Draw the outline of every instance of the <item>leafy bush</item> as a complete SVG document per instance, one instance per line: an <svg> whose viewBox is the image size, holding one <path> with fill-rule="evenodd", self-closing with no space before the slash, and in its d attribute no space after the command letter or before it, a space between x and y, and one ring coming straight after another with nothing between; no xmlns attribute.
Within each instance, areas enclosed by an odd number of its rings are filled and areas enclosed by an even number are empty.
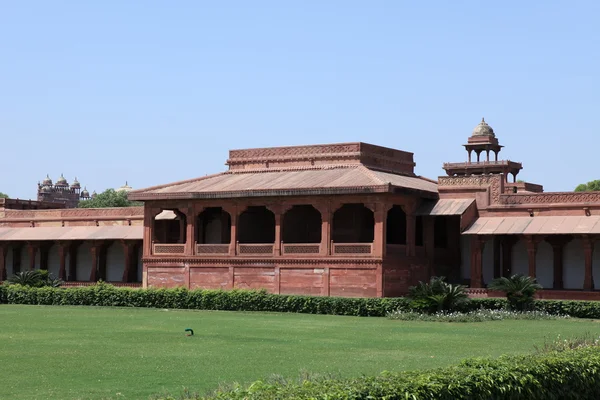
<svg viewBox="0 0 600 400"><path fill-rule="evenodd" d="M384 372L377 376L363 376L356 378L335 378L319 377L297 380L273 379L255 382L247 387L239 385L221 389L205 397L197 396L181 397L211 400L232 399L247 400L304 399L325 400L410 399L414 400L427 399L494 399L498 400L509 399L565 399L594 400L600 398L600 348L595 346L557 352L541 353L523 356L504 356L497 359L468 359L455 366L423 371L401 372ZM175 397L166 397L162 399L175 399Z"/></svg>
<svg viewBox="0 0 600 400"><path fill-rule="evenodd" d="M411 308L417 310L431 313L445 311L452 311L462 306L466 305L469 301L465 286L450 284L444 281L445 277L432 277L429 283L420 282L415 286L409 288L409 296Z"/></svg>
<svg viewBox="0 0 600 400"><path fill-rule="evenodd" d="M243 290L222 291L218 290L154 289L118 288L106 283L98 283L97 285L85 287L63 288L46 287L42 288L26 287L16 284L0 285L0 303L19 304L74 305L162 308L185 309L245 311L286 312L338 315L385 317L388 313L398 311L411 311L410 300L406 298L350 298L284 295L270 294L265 291ZM566 315L578 318L591 318L600 319L600 301L590 301L536 300L533 305L534 310L556 315ZM490 310L502 310L507 308L507 300L502 298L476 298L457 307L457 311L463 312L476 311L483 308Z"/></svg>
<svg viewBox="0 0 600 400"><path fill-rule="evenodd" d="M28 271L30 270L16 273L7 280L7 284L17 284L22 286L37 287L43 287L47 286L54 287L60 287L63 281L54 277L46 270L38 270Z"/></svg>
<svg viewBox="0 0 600 400"><path fill-rule="evenodd" d="M537 290L542 289L542 286L538 284L534 278L520 274L515 274L509 278L503 277L495 279L489 284L488 288L506 293L507 298L510 308L514 310L529 310L533 308L534 300L534 296Z"/></svg>
<svg viewBox="0 0 600 400"><path fill-rule="evenodd" d="M478 322L502 320L547 320L563 318L570 318L567 316L555 315L542 311L536 311L518 312L506 310L492 310L480 309L480 310L465 312L440 312L429 314L412 311L407 311L399 310L392 312L387 315L390 319L406 321L448 322Z"/></svg>

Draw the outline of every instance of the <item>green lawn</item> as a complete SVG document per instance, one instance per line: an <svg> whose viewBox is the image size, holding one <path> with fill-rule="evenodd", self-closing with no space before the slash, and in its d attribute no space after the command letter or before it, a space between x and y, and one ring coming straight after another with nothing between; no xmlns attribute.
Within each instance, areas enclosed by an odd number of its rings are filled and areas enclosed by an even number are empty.
<svg viewBox="0 0 600 400"><path fill-rule="evenodd" d="M369 318L315 315L143 309L1 305L0 310L0 399L60 399L93 398L140 399L164 391L178 394L184 386L201 392L215 387L221 382L249 382L275 373L295 377L302 371L338 373L347 376L378 373L384 370L401 370L444 366L472 356L498 356L502 354L531 352L534 344L542 344L545 338L589 333L600 334L600 325L594 321L574 320L534 321L498 321L482 323L462 324L393 321L382 318ZM188 338L183 330L188 327L194 329L195 335Z"/></svg>

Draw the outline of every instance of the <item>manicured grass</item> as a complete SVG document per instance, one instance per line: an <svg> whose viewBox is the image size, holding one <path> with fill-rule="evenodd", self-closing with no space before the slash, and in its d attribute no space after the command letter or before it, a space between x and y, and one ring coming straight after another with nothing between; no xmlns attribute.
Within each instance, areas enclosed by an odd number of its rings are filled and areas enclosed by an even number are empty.
<svg viewBox="0 0 600 400"><path fill-rule="evenodd" d="M178 395L183 387L202 392L214 388L221 382L248 382L275 374L296 377L301 371L338 373L344 376L357 376L361 374L376 374L384 370L403 370L445 366L467 357L533 352L533 347L557 336L572 336L588 332L599 335L600 324L590 320L500 321L477 323L404 322L385 319L297 314L284 314L117 308L2 305L0 309L0 365L1 371L0 398L39 399L140 399L165 391ZM194 329L195 335L188 338L183 330L188 327Z"/></svg>

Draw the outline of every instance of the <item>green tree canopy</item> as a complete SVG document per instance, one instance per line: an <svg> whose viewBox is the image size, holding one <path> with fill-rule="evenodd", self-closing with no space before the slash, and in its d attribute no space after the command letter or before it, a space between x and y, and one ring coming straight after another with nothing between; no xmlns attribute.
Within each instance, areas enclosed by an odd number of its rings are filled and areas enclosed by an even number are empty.
<svg viewBox="0 0 600 400"><path fill-rule="evenodd" d="M123 191L116 191L113 189L108 189L103 192L97 195L91 199L79 202L79 208L100 208L119 207L123 207L138 206L144 203L130 201L127 196L127 192Z"/></svg>
<svg viewBox="0 0 600 400"><path fill-rule="evenodd" d="M575 189L576 192L591 191L600 191L600 180L594 180L584 184L582 184L578 185Z"/></svg>
<svg viewBox="0 0 600 400"><path fill-rule="evenodd" d="M0 198L9 198L9 196L7 194L0 192Z"/></svg>

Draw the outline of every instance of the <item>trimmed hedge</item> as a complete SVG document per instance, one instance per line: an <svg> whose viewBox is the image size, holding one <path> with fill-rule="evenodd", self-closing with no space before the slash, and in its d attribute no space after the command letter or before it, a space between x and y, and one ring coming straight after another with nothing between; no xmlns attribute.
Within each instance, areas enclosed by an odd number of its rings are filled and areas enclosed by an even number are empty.
<svg viewBox="0 0 600 400"><path fill-rule="evenodd" d="M389 400L412 399L520 399L537 400L566 399L595 400L600 398L600 350L597 346L568 351L524 356L502 357L498 359L473 359L464 361L457 366L425 371L403 372L395 373L385 372L378 376L370 377L365 376L351 379L325 379L309 380L298 383L280 383L270 384L258 381L246 388L235 386L231 389L218 392L204 399L220 400L224 399L269 400L293 398L297 399L350 400L385 399Z"/></svg>
<svg viewBox="0 0 600 400"><path fill-rule="evenodd" d="M265 291L243 290L189 290L181 288L173 289L142 289L118 288L108 284L100 283L94 286L70 288L54 288L48 287L34 288L17 285L0 285L0 303L7 304L105 306L211 310L285 312L358 316L386 316L388 312L399 310L410 310L408 298L352 298L282 295L270 294ZM600 318L600 302L585 301L537 300L534 309L554 314L567 315L579 318ZM496 298L473 299L459 311L471 311L482 308L495 310L506 308L506 299Z"/></svg>

